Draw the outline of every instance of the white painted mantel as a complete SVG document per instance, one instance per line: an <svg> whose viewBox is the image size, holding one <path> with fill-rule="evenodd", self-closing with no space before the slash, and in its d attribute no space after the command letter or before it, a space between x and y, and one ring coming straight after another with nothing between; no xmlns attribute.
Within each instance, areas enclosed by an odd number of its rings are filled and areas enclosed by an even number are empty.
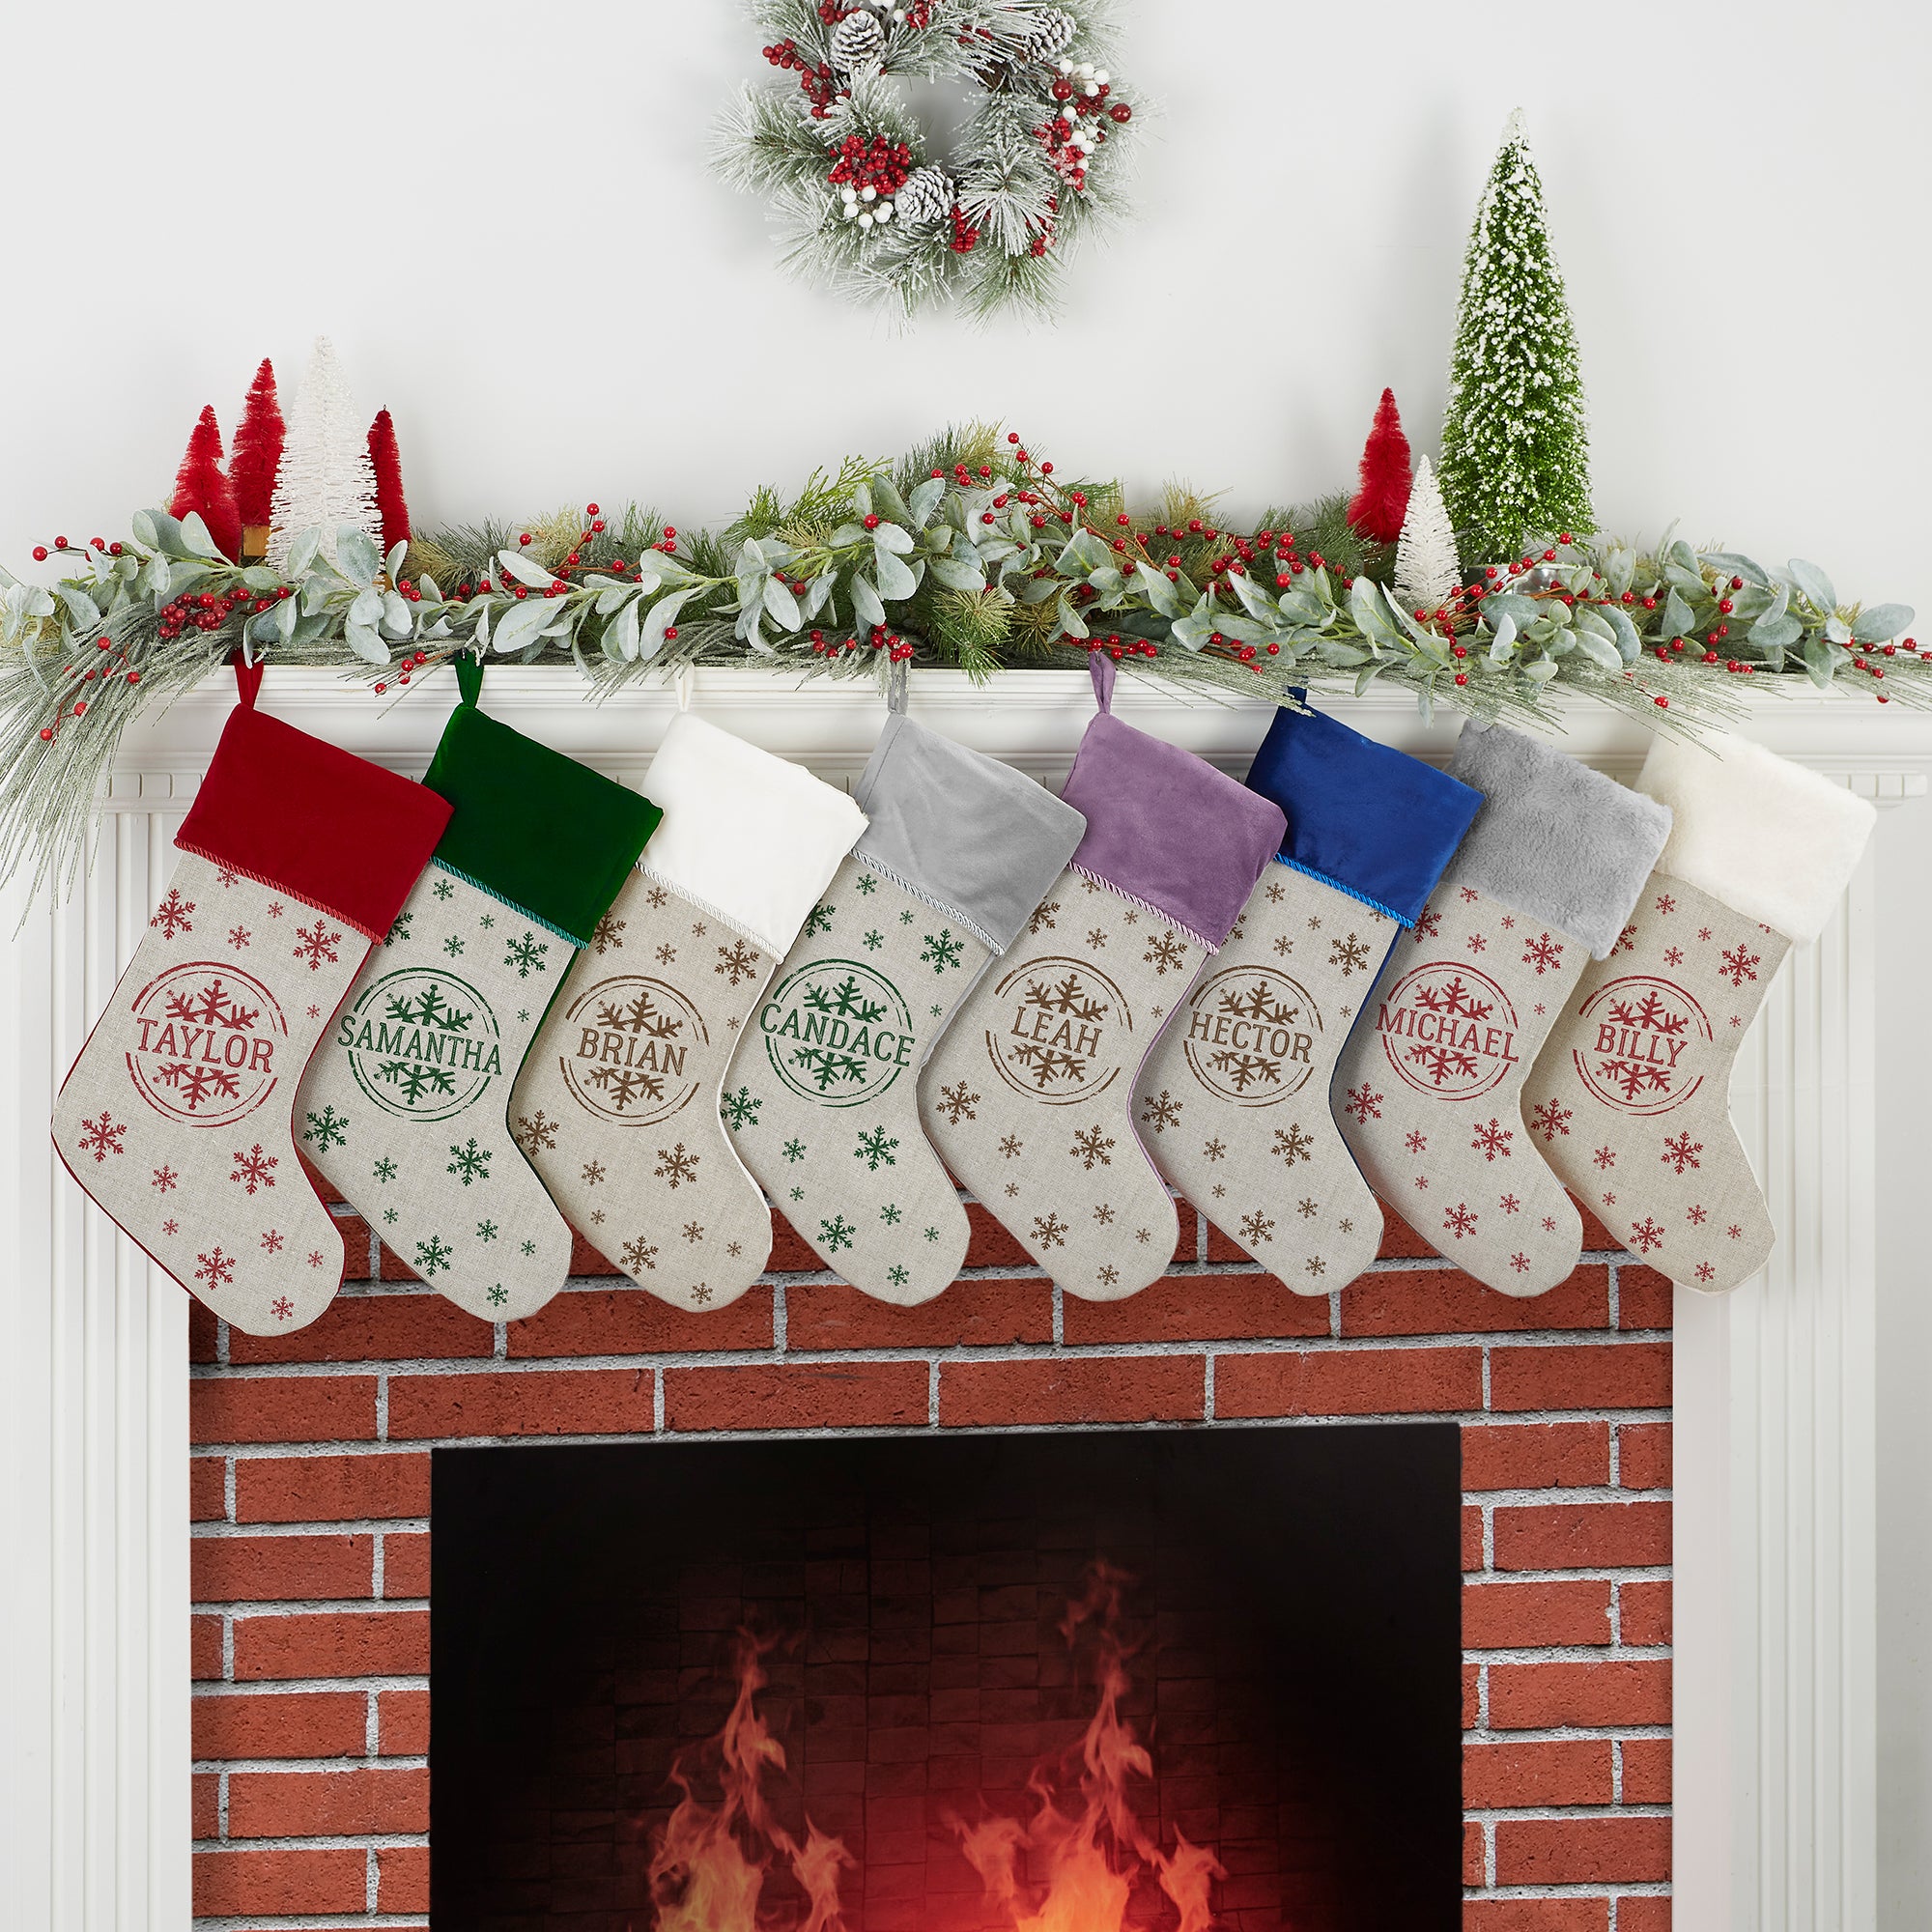
<svg viewBox="0 0 1932 1932"><path fill-rule="evenodd" d="M186 1298L74 1190L50 1156L44 1129L53 1093L138 940L172 860L171 839L231 703L232 685L216 678L126 738L88 882L59 908L6 902L0 1006L0 1220L13 1254L0 1277L7 1574L0 1605L0 1813L8 1838L0 1922L59 1932L174 1932L190 1918ZM1875 1062L1874 884L1870 858L1819 943L1794 951L1741 1055L1735 1107L1780 1236L1766 1274L1725 1300L1678 1292L1676 1337L1676 1923L1690 1932L1868 1932L1875 1919L1874 1139ZM1883 804L1923 794L1932 766L1932 719L1853 698L1753 695L1747 733ZM1084 673L1018 673L986 690L943 672L914 678L914 715L1056 785L1093 708ZM692 701L717 722L838 781L857 776L884 715L872 689L810 682L796 691L759 673L715 672L696 679ZM639 779L676 701L659 686L591 705L571 673L494 668L485 696L494 714L619 777ZM270 673L263 705L315 733L412 775L425 768L451 696L447 676L431 676L389 706L324 672ZM1115 708L1132 722L1240 771L1265 727L1264 706L1185 703L1128 680ZM1446 753L1456 723L1422 725L1410 701L1391 693L1329 707L1359 729L1428 756ZM1634 775L1647 743L1643 728L1592 708L1565 710L1566 747L1619 778Z"/></svg>

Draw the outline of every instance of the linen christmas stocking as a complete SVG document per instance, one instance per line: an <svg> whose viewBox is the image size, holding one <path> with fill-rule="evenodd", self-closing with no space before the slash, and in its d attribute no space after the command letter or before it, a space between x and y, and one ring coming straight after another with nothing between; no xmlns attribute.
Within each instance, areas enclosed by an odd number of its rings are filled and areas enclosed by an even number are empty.
<svg viewBox="0 0 1932 1932"><path fill-rule="evenodd" d="M1668 833L1668 810L1563 754L1504 727L1467 723L1447 768L1485 801L1412 932L1397 942L1339 1062L1331 1097L1344 1137L1373 1187L1426 1241L1485 1284L1517 1296L1542 1293L1569 1276L1580 1253L1581 1222L1557 1178L1537 1154L1536 1120L1525 1128L1520 1098L1537 1053L1582 974L1588 954L1608 952Z"/></svg>
<svg viewBox="0 0 1932 1932"><path fill-rule="evenodd" d="M970 1229L953 1183L923 1137L917 1089L925 1055L988 962L1004 954L1076 847L1085 824L1078 812L1013 769L931 732L895 712L889 720L856 793L869 823L780 970L726 1076L725 1117L746 1165L828 1266L878 1298L910 1305L941 1293L964 1264Z"/></svg>
<svg viewBox="0 0 1932 1932"><path fill-rule="evenodd" d="M1328 1095L1337 1059L1396 934L1412 925L1483 801L1470 787L1324 715L1280 709L1247 777L1248 787L1279 806L1289 821L1287 842L1253 893L1223 948L1148 1058L1137 1084L1138 1113L1151 1126L1161 1119L1159 1095L1185 1096L1180 1119L1151 1134L1147 1145L1161 1172L1256 1259L1298 1292L1319 1295L1356 1278L1378 1254L1382 1215L1332 1119Z"/></svg>
<svg viewBox="0 0 1932 1932"><path fill-rule="evenodd" d="M1284 835L1282 810L1190 753L1127 726L1109 713L1116 668L1098 653L1091 661L1101 710L1087 729L1063 797L1087 819L1075 857L1033 913L1026 934L981 979L934 1050L919 1087L927 1134L948 1165L1065 1292L1093 1299L1122 1298L1150 1284L1171 1261L1179 1229L1172 1199L1136 1133L1135 1081L1150 1047L1229 931ZM1163 1089L1138 1110L1148 1134L1160 1135L1187 1120L1187 1095Z"/></svg>
<svg viewBox="0 0 1932 1932"><path fill-rule="evenodd" d="M487 1321L532 1315L559 1290L568 1273L572 1234L511 1134L506 1113L513 1083L549 1006L638 857L658 817L656 808L627 788L501 724L476 708L482 667L467 656L456 661L462 697L446 725L424 783L452 808L447 829L383 944L370 956L302 1083L298 1124L302 1151L422 1280Z"/></svg>
<svg viewBox="0 0 1932 1932"><path fill-rule="evenodd" d="M224 1320L250 1334L274 1334L309 1323L332 1298L344 1271L342 1239L298 1161L292 1118L302 1070L374 942L387 929L443 829L449 807L434 793L255 710L262 668L237 668L240 697L175 843L182 854L141 943L59 1092L50 1127L58 1155L85 1190L148 1255Z"/></svg>
<svg viewBox="0 0 1932 1932"><path fill-rule="evenodd" d="M1764 1264L1776 1238L1763 1198L1729 1119L1729 1087L1737 1051L1790 945L1818 936L1856 868L1875 820L1873 807L1827 779L1744 740L1723 736L1703 749L1658 738L1637 781L1637 789L1671 810L1672 830L1658 866L1607 958L1586 971L1538 1060L1527 1090L1546 1159L1628 1247L1684 1286L1718 1292L1735 1287Z"/></svg>
<svg viewBox="0 0 1932 1932"><path fill-rule="evenodd" d="M672 721L645 781L664 816L642 867L629 876L565 984L514 1088L511 1110L515 1134L563 1213L617 1266L662 1298L684 1308L722 1306L746 1293L770 1258L771 1213L719 1118L725 1071L775 971L867 820L849 798L796 767L684 712ZM728 1103L741 1119L750 1101Z"/></svg>

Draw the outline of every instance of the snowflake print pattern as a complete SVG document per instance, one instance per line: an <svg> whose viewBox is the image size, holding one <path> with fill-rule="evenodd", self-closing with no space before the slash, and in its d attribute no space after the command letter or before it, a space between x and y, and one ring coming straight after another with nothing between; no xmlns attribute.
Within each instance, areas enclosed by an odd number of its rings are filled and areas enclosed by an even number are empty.
<svg viewBox="0 0 1932 1932"><path fill-rule="evenodd" d="M626 1242L620 1251L622 1263L627 1272L635 1276L642 1272L655 1270L655 1260L660 1250L641 1235Z"/></svg>
<svg viewBox="0 0 1932 1932"><path fill-rule="evenodd" d="M1511 1157L1510 1142L1514 1139L1513 1130L1502 1128L1498 1118L1492 1117L1487 1124L1476 1124L1470 1150L1483 1153L1486 1162L1492 1162L1499 1157L1507 1159Z"/></svg>
<svg viewBox="0 0 1932 1932"><path fill-rule="evenodd" d="M109 1111L104 1109L98 1120L82 1119L83 1132L77 1144L82 1152L91 1154L98 1165L103 1163L109 1153L118 1155L126 1151L122 1141L128 1130L128 1123L115 1123Z"/></svg>
<svg viewBox="0 0 1932 1932"><path fill-rule="evenodd" d="M271 1171L279 1165L278 1157L266 1155L261 1145L256 1142L248 1151L235 1151L231 1156L236 1166L229 1178L231 1181L243 1184L245 1192L252 1197L260 1188L272 1189L276 1182Z"/></svg>
<svg viewBox="0 0 1932 1932"><path fill-rule="evenodd" d="M350 1122L348 1117L338 1115L331 1105L325 1105L320 1114L306 1112L305 1117L308 1123L301 1137L303 1141L312 1144L322 1152L332 1147L346 1144L346 1128Z"/></svg>
<svg viewBox="0 0 1932 1932"><path fill-rule="evenodd" d="M545 960L549 948L547 942L538 941L533 931L527 930L521 939L507 942L507 951L502 963L506 967L515 967L520 979L526 979L532 972L541 973L547 971Z"/></svg>
<svg viewBox="0 0 1932 1932"><path fill-rule="evenodd" d="M1692 1142L1690 1132L1686 1130L1674 1138L1666 1138L1661 1157L1662 1162L1672 1166L1676 1175L1681 1177L1688 1169L1701 1167L1698 1157L1704 1150L1703 1142Z"/></svg>
<svg viewBox="0 0 1932 1932"><path fill-rule="evenodd" d="M1313 1136L1303 1131L1298 1123L1291 1123L1286 1129L1274 1129L1271 1152L1281 1158L1285 1166L1292 1168L1298 1162L1310 1162L1315 1143Z"/></svg>
<svg viewBox="0 0 1932 1932"><path fill-rule="evenodd" d="M660 1165L653 1170L654 1178L667 1180L672 1192L686 1181L695 1182L700 1156L688 1153L683 1143L678 1141L670 1150L661 1148L657 1150Z"/></svg>
<svg viewBox="0 0 1932 1932"><path fill-rule="evenodd" d="M868 1134L860 1134L853 1157L866 1161L868 1171L875 1172L882 1166L895 1165L895 1151L901 1145L897 1138L890 1137L885 1126L876 1127Z"/></svg>
<svg viewBox="0 0 1932 1932"><path fill-rule="evenodd" d="M1526 942L1521 963L1533 967L1539 977L1551 970L1560 970L1562 964L1563 943L1555 940L1546 929L1538 939Z"/></svg>
<svg viewBox="0 0 1932 1932"><path fill-rule="evenodd" d="M449 1151L452 1157L446 1168L448 1174L458 1177L466 1190L474 1181L487 1181L490 1178L489 1164L493 1151L481 1149L472 1135L463 1146L450 1145Z"/></svg>
<svg viewBox="0 0 1932 1932"><path fill-rule="evenodd" d="M1465 1204L1458 1203L1456 1207L1445 1213L1442 1224L1444 1230L1450 1233L1459 1240L1474 1232L1480 1217L1468 1210Z"/></svg>
<svg viewBox="0 0 1932 1932"><path fill-rule="evenodd" d="M453 1259L453 1250L438 1236L432 1235L428 1240L415 1242L414 1268L426 1281L433 1280L436 1274L448 1269Z"/></svg>
<svg viewBox="0 0 1932 1932"><path fill-rule="evenodd" d="M560 1122L551 1120L541 1107L530 1117L519 1117L512 1136L526 1155L541 1150L554 1150L556 1146L556 1135Z"/></svg>
<svg viewBox="0 0 1932 1932"><path fill-rule="evenodd" d="M1084 1131L1076 1131L1069 1157L1081 1159L1084 1170L1091 1171L1097 1165L1111 1165L1111 1151L1117 1144L1115 1138L1104 1135L1102 1126L1096 1125Z"/></svg>
<svg viewBox="0 0 1932 1932"><path fill-rule="evenodd" d="M151 927L159 930L165 939L172 940L180 933L193 931L190 916L195 910L195 902L183 898L178 889L170 887L167 896L160 901L149 923Z"/></svg>
<svg viewBox="0 0 1932 1932"><path fill-rule="evenodd" d="M1330 965L1340 969L1345 979L1350 977L1358 970L1365 970L1371 958L1371 948L1359 939L1355 933L1350 932L1346 939L1330 941Z"/></svg>
<svg viewBox="0 0 1932 1932"><path fill-rule="evenodd" d="M923 935L923 943L921 958L923 962L931 966L935 973L942 976L950 969L957 969L960 965L964 950L963 943L952 934L949 925L936 935Z"/></svg>
<svg viewBox="0 0 1932 1932"><path fill-rule="evenodd" d="M247 929L237 925L230 930L228 941L230 947L238 951L249 947L251 940L251 935Z"/></svg>
<svg viewBox="0 0 1932 1932"><path fill-rule="evenodd" d="M1187 948L1184 942L1179 941L1171 928L1158 936L1150 936L1143 962L1154 965L1157 976L1164 978L1169 970L1179 971L1184 966L1187 955Z"/></svg>
<svg viewBox="0 0 1932 1932"><path fill-rule="evenodd" d="M1664 1232L1650 1217L1646 1217L1642 1222L1633 1223L1629 1245L1634 1246L1638 1253L1647 1254L1662 1245Z"/></svg>
<svg viewBox="0 0 1932 1932"><path fill-rule="evenodd" d="M270 1229L260 1235L260 1245L263 1250L271 1254L279 1252L285 1244L285 1236L277 1231Z"/></svg>
<svg viewBox="0 0 1932 1932"><path fill-rule="evenodd" d="M1049 1211L1046 1215L1033 1217L1033 1238L1042 1250L1065 1245L1065 1237L1069 1229L1067 1224L1062 1222L1056 1212Z"/></svg>
<svg viewBox="0 0 1932 1932"><path fill-rule="evenodd" d="M1239 1230L1245 1241L1251 1245L1260 1242L1270 1242L1276 1223L1258 1209L1240 1219Z"/></svg>
<svg viewBox="0 0 1932 1932"><path fill-rule="evenodd" d="M1173 1099L1168 1090L1162 1089L1158 1096L1148 1100L1140 1116L1143 1124L1151 1126L1155 1134L1163 1132L1167 1127L1178 1125L1184 1103Z"/></svg>
<svg viewBox="0 0 1932 1932"><path fill-rule="evenodd" d="M153 1170L151 1185L156 1191L162 1193L176 1189L180 1178L172 1167L165 1165Z"/></svg>
<svg viewBox="0 0 1932 1932"><path fill-rule="evenodd" d="M1615 1150L1606 1145L1596 1149L1592 1157L1597 1169L1605 1170L1614 1167L1617 1156Z"/></svg>
<svg viewBox="0 0 1932 1932"><path fill-rule="evenodd" d="M1552 1143L1560 1135L1567 1136L1570 1132L1569 1122L1574 1117L1574 1110L1562 1107L1554 1097L1531 1109L1530 1123L1532 1130L1543 1134L1546 1144Z"/></svg>
<svg viewBox="0 0 1932 1932"><path fill-rule="evenodd" d="M809 938L831 930L835 909L828 903L820 903L813 906L807 918L803 936Z"/></svg>
<svg viewBox="0 0 1932 1932"><path fill-rule="evenodd" d="M607 912L596 922L591 937L591 945L600 956L612 950L621 950L623 946L622 934L627 925L627 921Z"/></svg>
<svg viewBox="0 0 1932 1932"><path fill-rule="evenodd" d="M940 1091L939 1111L944 1113L951 1123L957 1124L963 1120L977 1119L976 1104L982 1097L977 1093L969 1092L968 1083L962 1080L954 1087L942 1087Z"/></svg>
<svg viewBox="0 0 1932 1932"><path fill-rule="evenodd" d="M826 1252L833 1253L852 1246L857 1229L846 1222L840 1213L830 1220L821 1218L819 1241Z"/></svg>
<svg viewBox="0 0 1932 1932"><path fill-rule="evenodd" d="M739 940L730 949L719 947L719 963L714 966L714 973L728 976L729 983L735 989L741 979L748 979L753 976L759 964L760 954Z"/></svg>
<svg viewBox="0 0 1932 1932"><path fill-rule="evenodd" d="M297 944L293 950L293 956L304 961L312 972L319 971L322 965L338 963L337 948L342 942L344 934L327 929L326 922L318 916L312 928L297 926Z"/></svg>
<svg viewBox="0 0 1932 1932"><path fill-rule="evenodd" d="M1381 1103L1384 1097L1381 1094L1373 1092L1366 1081L1360 1088L1348 1090L1344 1109L1359 1122L1366 1122L1370 1118L1381 1118Z"/></svg>
<svg viewBox="0 0 1932 1932"><path fill-rule="evenodd" d="M1761 963L1761 955L1749 952L1744 943L1740 942L1735 948L1722 952L1722 962L1718 969L1720 975L1730 980L1734 988L1741 988L1747 980L1756 981L1758 975L1756 969Z"/></svg>
<svg viewBox="0 0 1932 1932"><path fill-rule="evenodd" d="M758 1112L763 1103L762 1096L753 1096L748 1086L741 1086L736 1092L723 1095L721 1102L721 1117L731 1132L736 1133L744 1127L756 1127Z"/></svg>
<svg viewBox="0 0 1932 1932"><path fill-rule="evenodd" d="M236 1258L225 1254L221 1246L216 1243L210 1252L198 1254L194 1278L206 1283L212 1288L233 1284Z"/></svg>

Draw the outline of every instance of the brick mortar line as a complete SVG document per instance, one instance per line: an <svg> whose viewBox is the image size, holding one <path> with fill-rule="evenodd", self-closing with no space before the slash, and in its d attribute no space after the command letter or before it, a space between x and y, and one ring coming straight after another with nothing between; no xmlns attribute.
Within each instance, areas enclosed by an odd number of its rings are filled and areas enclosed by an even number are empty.
<svg viewBox="0 0 1932 1932"><path fill-rule="evenodd" d="M386 1758L371 1752L359 1757L346 1752L327 1757L262 1759L242 1757L191 1760L191 1769L195 1774L234 1773L287 1775L317 1775L343 1776L371 1770L389 1769L406 1772L428 1771L430 1761L426 1754L400 1755Z"/></svg>
<svg viewBox="0 0 1932 1932"><path fill-rule="evenodd" d="M202 1853L245 1850L281 1851L325 1850L359 1850L379 1852L387 1850L427 1849L431 1841L429 1833L377 1833L360 1831L336 1836L303 1835L218 1839L205 1838L189 1840L193 1849ZM252 1918L253 1915L234 1915ZM366 1915L355 1915L357 1919Z"/></svg>

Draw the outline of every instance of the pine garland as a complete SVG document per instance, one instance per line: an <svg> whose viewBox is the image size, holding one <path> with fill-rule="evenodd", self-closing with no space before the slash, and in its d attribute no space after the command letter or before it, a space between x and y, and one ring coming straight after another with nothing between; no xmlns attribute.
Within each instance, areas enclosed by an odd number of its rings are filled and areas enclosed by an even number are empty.
<svg viewBox="0 0 1932 1932"><path fill-rule="evenodd" d="M140 512L127 541L55 545L64 576L52 591L0 573L0 873L71 880L99 785L131 719L185 692L243 644L266 661L357 671L384 695L466 650L577 667L600 696L639 678L709 664L881 681L897 662L987 675L1083 663L1094 649L1168 687L1205 696L1292 702L1294 690L1391 686L1484 719L1548 720L1548 690L1575 692L1674 730L1738 715L1736 679L1771 672L1774 684L1855 682L1879 697L1932 706L1932 653L1900 637L1914 617L1904 605L1842 605L1825 574L1802 559L1776 573L1738 554L1667 540L1651 550L1555 533L1430 602L1385 546L1352 529L1344 493L1270 514L1246 535L1225 527L1208 499L1172 488L1157 512L1134 511L1115 482L1065 483L1009 434L972 425L938 437L893 465L852 460L789 494L763 488L725 529L684 533L648 507L569 510L523 526L494 523L420 533L384 554L362 527L339 526L331 560L319 528L290 533L285 564L238 565L215 545L199 517Z"/></svg>

